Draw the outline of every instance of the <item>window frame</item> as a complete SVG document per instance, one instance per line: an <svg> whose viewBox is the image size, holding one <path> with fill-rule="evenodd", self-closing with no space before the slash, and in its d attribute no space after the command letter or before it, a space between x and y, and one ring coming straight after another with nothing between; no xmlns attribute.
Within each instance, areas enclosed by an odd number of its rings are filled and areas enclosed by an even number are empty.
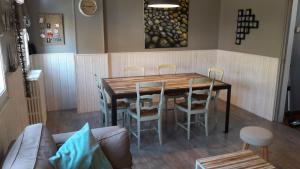
<svg viewBox="0 0 300 169"><path fill-rule="evenodd" d="M0 109L1 111L3 107L4 107L7 102L9 97L8 93L7 84L7 72L5 68L6 68L7 64L5 64L4 58L2 50L3 45L2 44L2 39L0 39L0 83L2 79L3 80L3 86L4 84L3 88L4 87L2 91L0 91ZM2 78L1 77L2 75Z"/></svg>

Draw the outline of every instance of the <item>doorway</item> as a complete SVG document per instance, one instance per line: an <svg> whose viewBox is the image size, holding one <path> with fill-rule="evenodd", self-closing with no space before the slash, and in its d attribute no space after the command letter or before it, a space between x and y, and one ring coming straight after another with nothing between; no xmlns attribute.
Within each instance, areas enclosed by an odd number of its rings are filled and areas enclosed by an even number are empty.
<svg viewBox="0 0 300 169"><path fill-rule="evenodd" d="M281 61L281 65L279 74L278 93L277 102L275 112L275 121L282 122L287 125L291 127L300 128L300 87L299 89L300 83L300 5L297 0L290 0L290 13L288 17L287 29L286 38L286 45L283 51L283 57Z"/></svg>

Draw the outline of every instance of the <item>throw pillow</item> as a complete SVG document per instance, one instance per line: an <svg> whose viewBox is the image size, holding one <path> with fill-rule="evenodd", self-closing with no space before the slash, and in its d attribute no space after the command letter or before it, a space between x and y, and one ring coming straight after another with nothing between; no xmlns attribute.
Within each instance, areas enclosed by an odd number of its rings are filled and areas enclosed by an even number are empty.
<svg viewBox="0 0 300 169"><path fill-rule="evenodd" d="M88 169L90 168L95 154L94 153L99 151L99 145L93 136L90 130L89 124L88 123L84 125L84 127L73 135L62 145L54 156L49 158L50 163L54 166L55 169Z"/></svg>

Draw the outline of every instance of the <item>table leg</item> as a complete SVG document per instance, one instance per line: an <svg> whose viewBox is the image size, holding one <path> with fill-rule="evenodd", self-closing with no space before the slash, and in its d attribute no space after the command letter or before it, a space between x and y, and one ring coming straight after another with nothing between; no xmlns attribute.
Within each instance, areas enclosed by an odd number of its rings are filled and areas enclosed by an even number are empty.
<svg viewBox="0 0 300 169"><path fill-rule="evenodd" d="M112 108L111 110L111 114L112 126L117 126L117 98L113 97L111 99Z"/></svg>
<svg viewBox="0 0 300 169"><path fill-rule="evenodd" d="M226 112L225 127L225 133L228 133L229 129L229 121L230 113L231 99L231 85L227 90L227 97Z"/></svg>

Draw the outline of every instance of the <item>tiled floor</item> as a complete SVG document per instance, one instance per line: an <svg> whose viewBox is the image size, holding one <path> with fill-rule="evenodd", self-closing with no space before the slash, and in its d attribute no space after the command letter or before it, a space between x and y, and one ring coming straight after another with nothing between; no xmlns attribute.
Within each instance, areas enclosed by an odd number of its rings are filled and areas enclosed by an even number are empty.
<svg viewBox="0 0 300 169"><path fill-rule="evenodd" d="M233 106L231 112L230 132L227 134L223 134L224 126L224 120L225 104L222 102L218 102L218 114L212 113L210 116L210 128L208 137L205 136L203 128L199 127L193 128L190 142L186 140L186 132L179 128L175 131L172 112L168 113L168 119L163 128L163 146L159 145L157 135L153 132L146 132L142 134L142 144L140 153L137 151L134 137L131 146L133 156L134 168L141 169L183 169L194 168L195 160L199 158L221 154L237 151L241 149L242 143L239 137L239 132L242 127L250 125L262 126L269 129L273 132L275 137L274 142L270 147L270 162L278 168L287 169L300 169L300 132L294 129L289 128L281 124L273 123L256 116L248 112ZM48 128L54 133L66 132L80 129L88 121L93 128L100 127L100 117L99 112L81 114L77 114L75 110L69 110L71 111L49 112L48 117ZM217 125L215 122L216 116L218 120ZM146 124L142 126L147 126L150 124Z"/></svg>

